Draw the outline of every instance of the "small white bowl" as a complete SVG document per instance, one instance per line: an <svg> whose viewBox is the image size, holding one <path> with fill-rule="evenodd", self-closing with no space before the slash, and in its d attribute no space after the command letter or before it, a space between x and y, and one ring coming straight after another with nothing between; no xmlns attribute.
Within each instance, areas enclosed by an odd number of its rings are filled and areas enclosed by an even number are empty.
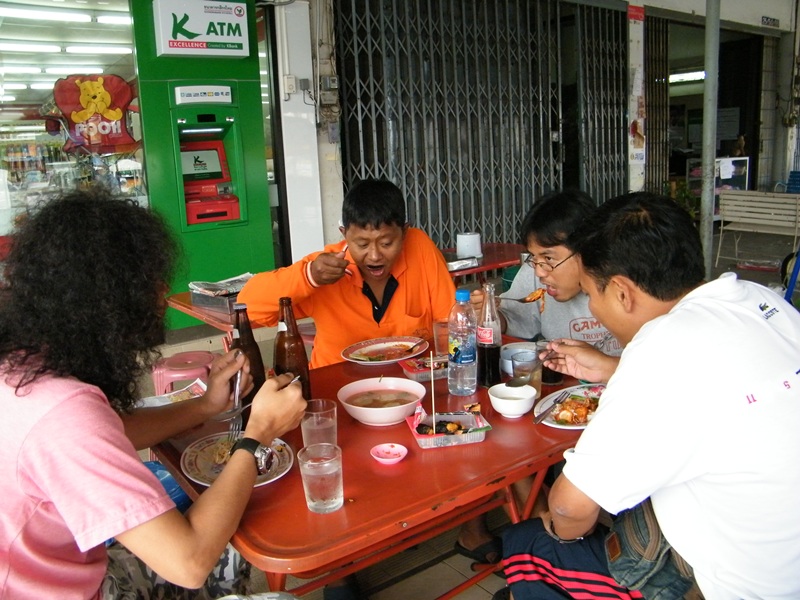
<svg viewBox="0 0 800 600"><path fill-rule="evenodd" d="M532 409L534 402L538 395L537 390L533 386L527 385L516 387L510 387L502 383L489 388L488 392L491 403L494 410L504 417L513 419L521 417Z"/></svg>
<svg viewBox="0 0 800 600"><path fill-rule="evenodd" d="M337 396L341 404L347 413L363 424L377 426L387 426L404 422L405 418L413 414L417 405L426 393L426 389L422 384L403 377L376 377L353 382L344 386L338 391ZM386 407L367 407L355 406L346 401L354 395L369 391L402 391L412 393L417 399L402 405Z"/></svg>
<svg viewBox="0 0 800 600"><path fill-rule="evenodd" d="M515 342L502 345L500 354L501 370L509 375L512 375L512 369L511 356L515 353L528 350L536 352L536 342Z"/></svg>
<svg viewBox="0 0 800 600"><path fill-rule="evenodd" d="M402 460L406 456L408 451L406 447L402 445L393 443L385 443L374 446L371 450L370 453L373 458L380 463L388 465L397 463Z"/></svg>

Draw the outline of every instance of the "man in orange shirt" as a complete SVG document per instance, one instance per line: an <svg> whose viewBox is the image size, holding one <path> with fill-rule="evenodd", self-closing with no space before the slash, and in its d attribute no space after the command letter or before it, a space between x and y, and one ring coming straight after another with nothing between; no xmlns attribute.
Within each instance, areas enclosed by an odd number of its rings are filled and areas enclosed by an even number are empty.
<svg viewBox="0 0 800 600"><path fill-rule="evenodd" d="M291 296L296 317L313 317L317 331L309 367L316 368L342 361L341 351L354 343L381 337L408 336L432 339L432 321L448 316L455 299L455 287L441 252L424 232L407 224L405 205L401 190L389 181L365 180L353 186L344 199L342 211L342 241L326 246L322 252L313 253L284 268L258 274L250 279L239 294L238 300L247 304L250 319L266 326L277 325L280 296ZM499 560L501 547L499 539L492 536L481 517L463 524L456 550L475 559Z"/></svg>
<svg viewBox="0 0 800 600"><path fill-rule="evenodd" d="M404 198L399 188L388 181L365 180L355 185L344 198L341 231L345 240L326 246L322 252L313 253L284 268L258 274L250 279L239 295L239 301L247 304L250 319L266 326L276 326L278 318L279 297L291 296L296 317L313 317L317 330L310 365L312 369L342 361L341 351L351 344L380 337L409 336L432 339L432 320L447 317L454 300L455 288L441 253L424 232L407 224Z"/></svg>

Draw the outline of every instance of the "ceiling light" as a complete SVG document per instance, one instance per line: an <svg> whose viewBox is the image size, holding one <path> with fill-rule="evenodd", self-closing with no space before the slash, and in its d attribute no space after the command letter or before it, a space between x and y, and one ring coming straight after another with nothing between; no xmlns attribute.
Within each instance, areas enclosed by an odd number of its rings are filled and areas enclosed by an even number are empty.
<svg viewBox="0 0 800 600"><path fill-rule="evenodd" d="M96 19L97 23L112 25L132 25L132 18L128 15L99 15Z"/></svg>
<svg viewBox="0 0 800 600"><path fill-rule="evenodd" d="M694 72L677 73L669 75L669 83L676 83L696 81L700 81L705 79L705 71L692 71Z"/></svg>
<svg viewBox="0 0 800 600"><path fill-rule="evenodd" d="M0 74L4 75L9 74L41 74L41 69L37 67L27 66L2 66L0 69Z"/></svg>
<svg viewBox="0 0 800 600"><path fill-rule="evenodd" d="M133 50L129 47L119 46L67 46L65 49L67 53L100 55L113 54L131 54Z"/></svg>
<svg viewBox="0 0 800 600"><path fill-rule="evenodd" d="M45 125L9 125L0 127L0 132L9 132L32 131L45 131Z"/></svg>
<svg viewBox="0 0 800 600"><path fill-rule="evenodd" d="M5 102L12 102L16 100L16 96L2 95L4 96L0 96L0 101Z"/></svg>
<svg viewBox="0 0 800 600"><path fill-rule="evenodd" d="M47 44L17 43L11 42L0 42L0 51L38 53L61 53L61 47L57 45Z"/></svg>
<svg viewBox="0 0 800 600"><path fill-rule="evenodd" d="M55 84L55 81L47 83L44 82L34 83L30 83L30 89L35 90L52 90Z"/></svg>
<svg viewBox="0 0 800 600"><path fill-rule="evenodd" d="M2 90L24 90L28 87L26 84L18 83L9 83L0 83L0 93L2 93Z"/></svg>
<svg viewBox="0 0 800 600"><path fill-rule="evenodd" d="M45 68L45 73L52 75L89 74L103 73L103 67L95 66L66 66L64 67L49 67Z"/></svg>
<svg viewBox="0 0 800 600"><path fill-rule="evenodd" d="M82 22L86 23L91 22L92 18L89 14L72 11L54 11L48 10L11 8L7 7L0 7L0 17L37 20L73 22Z"/></svg>

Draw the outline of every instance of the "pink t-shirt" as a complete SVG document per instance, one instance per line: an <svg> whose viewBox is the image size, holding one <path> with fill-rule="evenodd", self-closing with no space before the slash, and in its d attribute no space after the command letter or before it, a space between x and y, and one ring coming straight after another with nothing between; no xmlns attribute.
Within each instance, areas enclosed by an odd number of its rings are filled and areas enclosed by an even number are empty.
<svg viewBox="0 0 800 600"><path fill-rule="evenodd" d="M37 381L26 395L16 396L13 388L0 381L0 564L0 598L93 598L97 596L106 570L107 557L104 544L106 540L173 509L174 504L158 480L143 464L125 434L122 422L99 389L72 379L47 377Z"/></svg>

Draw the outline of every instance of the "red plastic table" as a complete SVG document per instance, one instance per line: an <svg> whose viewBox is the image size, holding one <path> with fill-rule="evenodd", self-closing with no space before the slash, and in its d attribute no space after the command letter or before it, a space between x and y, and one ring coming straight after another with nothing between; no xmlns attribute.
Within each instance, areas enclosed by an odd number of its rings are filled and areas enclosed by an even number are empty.
<svg viewBox="0 0 800 600"><path fill-rule="evenodd" d="M357 422L342 409L338 411L338 440L343 450L345 506L338 511L325 515L310 513L306 507L300 475L295 465L283 478L255 489L232 543L247 560L265 572L271 590L285 590L287 573L302 578L321 577L288 591L300 595L431 538L496 507L506 505L514 522L527 515L548 467L562 459L563 451L574 445L578 433L533 424L531 413L518 419L506 419L493 411L485 389L480 388L473 397L448 396L446 379L438 379L434 385L437 412L463 410L463 404L480 401L483 412L492 427L482 442L452 447L421 449L405 423L384 427L370 427ZM399 365L367 366L346 362L311 371L313 396L336 399L337 390L350 381L379 376L403 376ZM210 423L156 447L154 452L193 499L206 488L187 479L180 470L180 453L195 439L224 429L226 424ZM408 457L394 466L381 465L370 457L370 447L383 442L401 443L409 449ZM521 514L511 502L511 483L535 474L533 492ZM487 568L441 597L451 598L491 573ZM282 436L295 452L302 446L299 428ZM430 383L426 383L427 393L422 405L430 412ZM558 388L544 386L543 395ZM576 383L568 378L563 385Z"/></svg>

